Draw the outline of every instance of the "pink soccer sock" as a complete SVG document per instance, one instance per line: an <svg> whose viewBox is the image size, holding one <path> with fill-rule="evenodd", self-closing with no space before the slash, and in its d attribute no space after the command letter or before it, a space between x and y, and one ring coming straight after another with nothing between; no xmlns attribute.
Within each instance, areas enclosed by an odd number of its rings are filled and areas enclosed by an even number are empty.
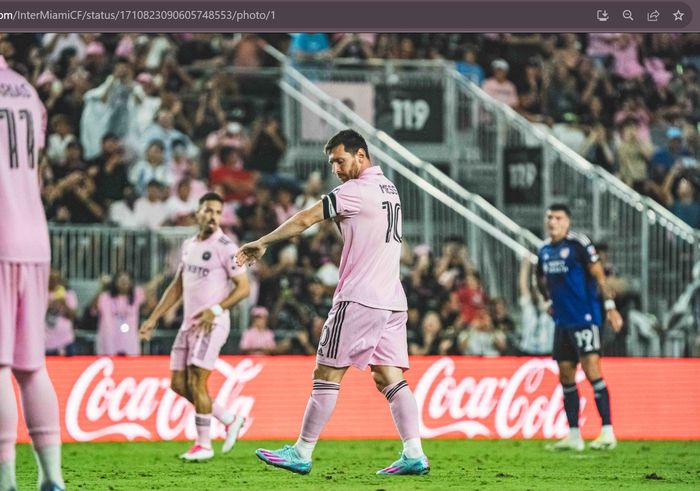
<svg viewBox="0 0 700 491"><path fill-rule="evenodd" d="M10 367L5 366L0 366L0 462L5 462L15 460L15 446L18 422L18 417L15 397L12 384Z"/></svg>
<svg viewBox="0 0 700 491"><path fill-rule="evenodd" d="M300 435L300 439L307 443L314 443L318 440L321 433L332 413L335 407L339 392L340 384L321 380L313 380L313 388L305 412L301 431Z"/></svg>
<svg viewBox="0 0 700 491"><path fill-rule="evenodd" d="M195 414L195 421L197 433L197 439L195 443L207 448L212 448L211 441L210 431L211 419L212 414Z"/></svg>
<svg viewBox="0 0 700 491"><path fill-rule="evenodd" d="M419 417L417 405L415 398L406 381L402 380L387 387L382 392L389 402L392 415L403 443L420 437L419 426Z"/></svg>
<svg viewBox="0 0 700 491"><path fill-rule="evenodd" d="M34 371L14 370L14 374L20 388L23 410L28 430L34 444L34 448L38 450L49 445L61 445L59 408L57 397L46 368L42 368Z"/></svg>

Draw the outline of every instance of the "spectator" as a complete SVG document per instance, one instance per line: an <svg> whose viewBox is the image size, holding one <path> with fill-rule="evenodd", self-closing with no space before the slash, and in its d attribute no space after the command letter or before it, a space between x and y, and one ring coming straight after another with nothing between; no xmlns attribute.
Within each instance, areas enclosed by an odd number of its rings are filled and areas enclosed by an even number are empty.
<svg viewBox="0 0 700 491"><path fill-rule="evenodd" d="M332 56L338 58L348 58L360 61L370 59L374 57L373 46L376 34L372 33L359 34L355 33L341 33L339 39L332 50Z"/></svg>
<svg viewBox="0 0 700 491"><path fill-rule="evenodd" d="M491 65L493 73L493 76L485 80L482 88L488 95L512 108L517 109L519 105L519 102L516 87L507 77L509 69L509 65L504 59L498 59L493 61Z"/></svg>
<svg viewBox="0 0 700 491"><path fill-rule="evenodd" d="M518 302L521 309L521 324L519 348L522 354L533 356L549 355L552 350L554 334L554 321L548 312L549 305L536 288L532 288L531 256L522 258L519 276L519 297Z"/></svg>
<svg viewBox="0 0 700 491"><path fill-rule="evenodd" d="M226 123L226 116L221 104L221 94L217 87L210 81L206 83L205 90L200 94L194 121L194 138L200 139L205 137L219 128L224 127Z"/></svg>
<svg viewBox="0 0 700 491"><path fill-rule="evenodd" d="M198 197L194 196L191 190L191 179L185 178L178 183L176 192L168 198L165 204L167 210L168 222L177 226L191 226L197 224L194 215L198 207Z"/></svg>
<svg viewBox="0 0 700 491"><path fill-rule="evenodd" d="M413 253L413 263L408 278L406 278L404 288L410 305L416 307L421 312L425 312L429 310L439 310L440 294L442 288L433 274L434 262L430 248L426 245L419 245L414 248Z"/></svg>
<svg viewBox="0 0 700 491"><path fill-rule="evenodd" d="M297 33L291 35L291 43L289 49L289 54L296 66L303 68L317 66L329 59L331 55L330 44L327 35L323 33Z"/></svg>
<svg viewBox="0 0 700 491"><path fill-rule="evenodd" d="M439 346L443 340L440 336L442 329L442 325L440 317L435 311L428 311L423 318L421 324L421 328L418 333L418 339L409 345L409 354L414 355L435 355L439 354Z"/></svg>
<svg viewBox="0 0 700 491"><path fill-rule="evenodd" d="M121 200L123 198L124 190L129 184L127 169L128 165L125 159L124 150L120 143L119 139L115 134L107 133L102 137L102 152L88 163L90 166L88 172L95 176L96 193L99 200L109 206L112 202Z"/></svg>
<svg viewBox="0 0 700 491"><path fill-rule="evenodd" d="M652 156L653 148L648 142L640 139L638 129L639 125L637 120L631 118L624 121L620 129L620 142L617 149L617 160L619 168L619 177L626 184L642 192L646 192L648 188L647 160Z"/></svg>
<svg viewBox="0 0 700 491"><path fill-rule="evenodd" d="M651 159L650 168L651 166L650 175L654 181L661 183L672 167L681 159L692 156L688 149L683 146L683 133L681 129L677 127L669 127L666 133L667 143L666 148L662 148L656 151Z"/></svg>
<svg viewBox="0 0 700 491"><path fill-rule="evenodd" d="M46 355L63 356L71 356L75 353L73 323L78 305L77 294L72 290L68 289L59 271L55 269L51 269L49 277L49 301L46 316Z"/></svg>
<svg viewBox="0 0 700 491"><path fill-rule="evenodd" d="M479 356L499 356L506 348L506 337L502 332L495 329L490 315L487 311L483 310L472 320L467 329L460 331L457 337L459 352L464 355Z"/></svg>
<svg viewBox="0 0 700 491"><path fill-rule="evenodd" d="M476 270L469 257L467 248L463 243L461 237L449 237L445 242L442 249L442 255L437 261L434 272L435 277L440 285L447 290L451 290L466 278L467 272Z"/></svg>
<svg viewBox="0 0 700 491"><path fill-rule="evenodd" d="M700 230L700 204L697 199L697 190L694 184L691 182L692 176L690 168L684 167L684 163L676 163L667 175L664 181L662 192L664 203L670 210L673 213L689 225ZM697 165L694 169L696 177L697 175Z"/></svg>
<svg viewBox="0 0 700 491"><path fill-rule="evenodd" d="M588 134L586 140L581 148L579 152L586 159L612 173L615 171L615 156L612 149L607 129L602 124L598 124L588 130Z"/></svg>
<svg viewBox="0 0 700 491"><path fill-rule="evenodd" d="M95 351L98 356L138 356L140 352L140 345L138 331L140 316L140 308L144 301L144 293L142 288L134 286L133 281L129 273L122 271L116 275L113 281L104 284L102 289L93 302L91 308L92 314L98 317L98 324Z"/></svg>
<svg viewBox="0 0 700 491"><path fill-rule="evenodd" d="M145 153L145 160L138 161L131 169L129 173L129 180L139 195L143 195L149 182L154 181L166 187L170 187L172 183L172 176L170 170L166 164L165 153L165 147L162 141L154 140L149 143Z"/></svg>
<svg viewBox="0 0 700 491"><path fill-rule="evenodd" d="M226 202L234 201L241 202L251 197L254 191L255 185L255 176L249 171L242 168L240 154L234 147L222 147L219 152L219 158L221 162L221 166L213 170L210 174L210 185L213 186L218 184L222 185L225 191L224 198Z"/></svg>
<svg viewBox="0 0 700 491"><path fill-rule="evenodd" d="M475 45L466 45L463 51L462 61L457 62L455 67L458 72L463 75L466 79L479 86L484 82L485 76L483 68L477 63L477 50Z"/></svg>
<svg viewBox="0 0 700 491"><path fill-rule="evenodd" d="M294 191L287 186L280 186L277 190L275 203L273 206L276 216L277 225L280 225L297 213L299 209L294 202Z"/></svg>
<svg viewBox="0 0 700 491"><path fill-rule="evenodd" d="M303 191L296 199L295 204L298 209L306 209L314 204L322 198L322 190L323 182L320 172L316 171L310 173L304 185ZM314 224L302 233L302 237L308 237L316 235L320 228L320 224Z"/></svg>
<svg viewBox="0 0 700 491"><path fill-rule="evenodd" d="M277 347L274 334L268 325L268 310L264 307L257 306L251 310L252 324L243 334L240 341L239 347L242 354L261 355L268 355L276 353Z"/></svg>
<svg viewBox="0 0 700 491"><path fill-rule="evenodd" d="M273 116L268 116L256 120L253 126L253 130L251 140L251 151L247 161L246 168L262 173L264 178L277 175L279 162L283 156L287 148L287 143L282 133L278 119ZM271 186L277 184L277 182L270 182Z"/></svg>
<svg viewBox="0 0 700 491"><path fill-rule="evenodd" d="M52 166L53 175L55 179L61 179L70 174L75 172L79 172L83 173L87 170L87 166L83 158L83 154L81 144L74 140L67 143L62 157L59 164Z"/></svg>
<svg viewBox="0 0 700 491"><path fill-rule="evenodd" d="M136 212L135 206L138 196L132 186L127 186L124 190L123 195L123 199L112 203L109 208L108 217L108 222L119 227L126 228L138 228L141 224Z"/></svg>
<svg viewBox="0 0 700 491"><path fill-rule="evenodd" d="M142 137L141 142L147 144L153 141L160 141L163 145L164 159L167 163L173 159L173 146L175 141L179 140L185 143L189 149L192 145L189 137L174 127L174 116L171 110L165 109L160 109L157 114L156 123L150 126Z"/></svg>
<svg viewBox="0 0 700 491"><path fill-rule="evenodd" d="M553 67L554 73L549 77L545 78L543 90L543 111L545 115L549 117L556 123L569 122L575 122L577 118L577 112L579 103L578 90L575 78L565 63L556 61Z"/></svg>
<svg viewBox="0 0 700 491"><path fill-rule="evenodd" d="M147 186L146 195L136 200L134 207L134 214L136 218L137 226L141 227L145 227L153 230L158 228L168 219L168 211L166 205L162 200L163 194L163 189L161 184L155 180L151 180Z"/></svg>
<svg viewBox="0 0 700 491"><path fill-rule="evenodd" d="M66 221L83 224L96 223L102 222L106 210L96 194L96 187L93 179L81 171L75 171L70 174L58 182L55 189L58 197L56 205L58 207L57 214L63 214Z"/></svg>
<svg viewBox="0 0 700 491"><path fill-rule="evenodd" d="M132 126L132 131L134 135L139 137L144 134L151 125L156 115L162 104L162 100L160 94L160 88L151 74L147 72L140 72L135 79L140 86L143 92L143 96L140 100L135 112L134 119Z"/></svg>
<svg viewBox="0 0 700 491"><path fill-rule="evenodd" d="M267 43L256 34L252 33L235 34L232 49L232 63L234 67L249 68L253 69L263 66L264 53L263 49Z"/></svg>
<svg viewBox="0 0 700 491"><path fill-rule="evenodd" d="M46 153L50 163L54 165L64 162L65 155L68 144L76 141L76 137L73 133L73 130L67 117L62 114L57 114L51 118L51 126L52 132L48 138Z"/></svg>
<svg viewBox="0 0 700 491"><path fill-rule="evenodd" d="M478 273L474 271L467 272L465 284L457 291L460 303L461 318L464 324L469 325L475 318L480 316L486 309L488 301L488 297L481 284L480 278Z"/></svg>
<svg viewBox="0 0 700 491"><path fill-rule="evenodd" d="M250 143L248 139L244 134L242 125L237 122L227 122L223 127L208 135L205 142L205 147L211 154L209 161L209 171L217 170L222 164L220 154L222 149L226 147L236 149L238 158L235 167L238 169L243 168L244 159L249 151Z"/></svg>
<svg viewBox="0 0 700 491"><path fill-rule="evenodd" d="M502 333L505 337L505 347L501 352L505 355L516 355L517 353L519 344L514 322L508 311L506 300L501 297L493 299L490 303L490 311L495 331Z"/></svg>

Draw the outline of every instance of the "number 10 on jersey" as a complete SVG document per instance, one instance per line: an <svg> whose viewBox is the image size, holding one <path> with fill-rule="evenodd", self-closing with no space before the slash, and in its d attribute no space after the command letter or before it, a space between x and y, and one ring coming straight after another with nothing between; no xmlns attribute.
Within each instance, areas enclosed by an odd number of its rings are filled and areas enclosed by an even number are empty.
<svg viewBox="0 0 700 491"><path fill-rule="evenodd" d="M389 243L392 239L398 243L402 242L400 226L401 222L401 203L392 203L389 201L384 201L382 204L382 208L387 210L387 227L385 239L385 243Z"/></svg>

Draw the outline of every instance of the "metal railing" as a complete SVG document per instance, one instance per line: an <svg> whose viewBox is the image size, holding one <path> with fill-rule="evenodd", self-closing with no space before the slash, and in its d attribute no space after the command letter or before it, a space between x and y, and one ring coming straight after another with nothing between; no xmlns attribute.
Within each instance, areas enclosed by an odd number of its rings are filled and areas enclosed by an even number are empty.
<svg viewBox="0 0 700 491"><path fill-rule="evenodd" d="M342 103L325 94L293 67L284 67L285 79L280 83L284 94L283 114L289 147L287 154L288 169L301 179L311 172L324 169L328 176L329 170L322 150L324 142L336 131L349 127L355 128L365 136L370 147L370 154L384 165L386 174L396 185L402 197L402 209L404 217L403 235L410 244L425 243L437 249L448 237L457 236L464 238L474 261L479 269L488 288L495 295L502 295L513 303L517 297L517 274L521 258L538 246L540 240L527 230L520 227L480 197L469 192L446 176L433 165L420 159L383 132L374 128ZM301 123L304 110L323 121L312 141L302 137Z"/></svg>
<svg viewBox="0 0 700 491"><path fill-rule="evenodd" d="M575 228L588 234L594 241L609 242L611 259L620 273L640 295L642 311L658 314L665 313L679 297L691 279L692 267L698 259L698 232L655 201L638 193L602 168L592 164L541 127L534 125L509 107L491 98L480 89L453 70L450 75L453 79L460 113L468 115L470 122L461 130L465 144L464 153L471 154L471 158L464 158L461 167L469 170L470 176L462 176L465 181L478 180L496 190L495 203L519 223L532 224L541 219L543 207L554 202L567 202L572 209ZM502 148L512 146L542 148L542 175L543 203L530 205L509 205L504 198L502 188L504 165Z"/></svg>
<svg viewBox="0 0 700 491"><path fill-rule="evenodd" d="M419 161L427 156L435 162L447 162L440 167L456 181L451 180L433 165L428 172L434 180L449 182L460 188L464 185L473 192L486 197L496 205L490 213L511 218L520 226L541 230L543 209L552 202L565 201L571 206L574 218L574 228L587 234L595 241L610 243L610 258L631 289L639 293L642 310L660 315L668 310L691 280L691 268L700 258L700 234L662 206L633 190L603 169L590 163L545 130L531 123L507 106L494 100L456 71L451 63L438 60L383 60L379 63L334 59L324 70L313 70L314 83L301 84L296 77L291 76L304 95L318 101L324 109L338 116L342 111L341 103L321 97L308 86L323 81L365 83L373 86L399 84L439 88L443 93L441 140L435 144L401 138L402 145ZM534 204L509 204L504 193L504 148L540 148L542 157L542 199ZM304 149L310 145L316 152L321 139L310 141L292 130L293 150L292 161L299 163L300 155L308 155L307 161L313 163L315 155ZM285 58L279 51L276 58L283 63ZM401 161L411 165L412 161L402 156ZM355 119L347 118L348 122L358 126ZM291 70L284 68L288 78Z"/></svg>
<svg viewBox="0 0 700 491"><path fill-rule="evenodd" d="M128 271L137 282L148 281L160 272L173 273L179 263L180 248L185 239L195 233L197 229L190 227L163 227L156 230L140 229L131 229L103 226L65 226L51 224L49 229L52 259L52 266L72 281L95 281L105 274L114 274L120 271Z"/></svg>

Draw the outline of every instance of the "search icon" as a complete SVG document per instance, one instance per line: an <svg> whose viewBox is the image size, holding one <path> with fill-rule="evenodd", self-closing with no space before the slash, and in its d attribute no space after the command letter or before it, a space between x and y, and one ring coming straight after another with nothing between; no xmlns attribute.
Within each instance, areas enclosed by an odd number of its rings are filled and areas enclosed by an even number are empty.
<svg viewBox="0 0 700 491"><path fill-rule="evenodd" d="M634 21L631 10L628 9L623 11L623 17L624 19Z"/></svg>

